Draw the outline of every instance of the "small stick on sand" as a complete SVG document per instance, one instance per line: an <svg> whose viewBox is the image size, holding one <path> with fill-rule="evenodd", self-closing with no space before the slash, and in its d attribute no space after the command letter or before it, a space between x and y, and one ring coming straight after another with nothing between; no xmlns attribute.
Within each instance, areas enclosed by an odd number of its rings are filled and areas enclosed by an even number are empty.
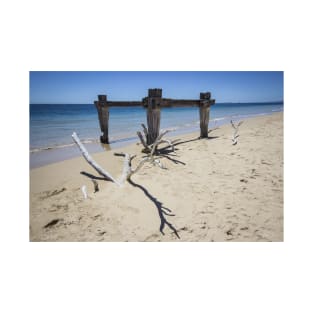
<svg viewBox="0 0 313 313"><path fill-rule="evenodd" d="M234 128L234 132L232 140L232 145L236 145L238 141L237 140L238 136L239 138L238 131L239 127L243 122L244 121L240 121L236 126L232 120L230 122L233 128Z"/></svg>
<svg viewBox="0 0 313 313"><path fill-rule="evenodd" d="M81 188L82 194L83 192L84 199L87 199L88 197L87 193L87 189L85 185L84 184Z"/></svg>

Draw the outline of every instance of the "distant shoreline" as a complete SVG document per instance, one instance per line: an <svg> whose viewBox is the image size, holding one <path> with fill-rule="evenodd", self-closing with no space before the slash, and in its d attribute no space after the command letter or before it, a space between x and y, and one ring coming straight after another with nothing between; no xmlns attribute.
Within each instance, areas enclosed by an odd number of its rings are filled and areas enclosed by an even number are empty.
<svg viewBox="0 0 313 313"><path fill-rule="evenodd" d="M261 101L253 102L255 101L249 102L216 102L215 105L222 104L264 104L284 104L284 100L279 100L277 101L269 101L259 102ZM30 105L95 105L92 103L30 103ZM117 100L121 101L123 101L125 100L119 99ZM114 101L116 100L111 100Z"/></svg>

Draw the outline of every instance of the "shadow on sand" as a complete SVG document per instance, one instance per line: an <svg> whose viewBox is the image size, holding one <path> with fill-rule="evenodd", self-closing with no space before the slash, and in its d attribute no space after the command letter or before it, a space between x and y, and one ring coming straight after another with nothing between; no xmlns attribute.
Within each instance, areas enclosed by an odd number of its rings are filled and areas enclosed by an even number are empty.
<svg viewBox="0 0 313 313"><path fill-rule="evenodd" d="M102 176L103 177L93 175L93 174L88 173L84 171L82 171L79 173L87 177L92 179L99 180L109 181L111 180L107 178Z"/></svg>
<svg viewBox="0 0 313 313"><path fill-rule="evenodd" d="M172 147L168 145L158 150L158 153L159 155L168 159L176 164L186 165L187 164L183 162L173 158L171 157L176 155L170 154L173 153ZM192 139L184 141L179 141L173 144L173 147L175 147L182 144L196 141L203 140L209 140L219 138L218 136L210 136L206 138L201 138L199 137ZM178 150L180 149L175 149Z"/></svg>
<svg viewBox="0 0 313 313"><path fill-rule="evenodd" d="M168 222L165 216L174 216L176 215L172 214L170 209L163 206L162 202L159 201L149 193L147 189L140 185L134 182L130 179L129 182L133 187L136 187L142 190L145 195L151 200L156 207L157 208L160 219L160 229L159 227L160 232L164 235L163 228L164 230L165 225L167 225L174 233L179 240L180 238L176 229L172 224Z"/></svg>
<svg viewBox="0 0 313 313"><path fill-rule="evenodd" d="M210 140L219 138L219 136L209 136L205 138L197 137L196 138L183 141L180 141L173 143L174 148L175 147L179 145L191 142L202 140ZM165 150L165 152L171 152L167 149L169 149L172 147L168 145L163 148L159 149L158 151L163 154Z"/></svg>

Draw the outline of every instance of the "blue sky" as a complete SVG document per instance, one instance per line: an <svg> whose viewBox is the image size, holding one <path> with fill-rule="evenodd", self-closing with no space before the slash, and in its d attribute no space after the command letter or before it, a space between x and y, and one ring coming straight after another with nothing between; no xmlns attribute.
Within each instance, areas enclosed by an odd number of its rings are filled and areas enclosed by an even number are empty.
<svg viewBox="0 0 313 313"><path fill-rule="evenodd" d="M88 104L96 100L98 94L106 94L109 100L140 100L147 95L148 88L163 88L163 97L169 98L192 99L198 99L200 92L210 91L216 102L255 102L276 101L283 100L283 72L279 71L271 71L219 72L195 72L191 71L185 72L152 72L147 71L141 72L70 72L52 71L48 72L40 71L41 72L33 71L30 74L30 103L37 104L51 103L54 104L79 104L84 103Z"/></svg>

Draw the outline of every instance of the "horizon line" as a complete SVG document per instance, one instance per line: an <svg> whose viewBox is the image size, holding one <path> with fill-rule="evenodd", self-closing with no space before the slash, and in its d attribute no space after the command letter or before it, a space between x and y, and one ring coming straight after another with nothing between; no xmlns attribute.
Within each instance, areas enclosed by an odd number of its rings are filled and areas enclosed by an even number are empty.
<svg viewBox="0 0 313 313"><path fill-rule="evenodd" d="M284 102L283 98L282 100L278 100L262 101L243 101L245 102L239 101L232 101L216 102L215 105L218 104L239 104L258 103L284 103ZM93 103L43 103L40 102L36 103L28 103L31 105L60 105L64 104L71 105L86 105L95 104ZM120 100L116 100L114 101L118 101ZM125 100L121 100L119 101L123 101Z"/></svg>

